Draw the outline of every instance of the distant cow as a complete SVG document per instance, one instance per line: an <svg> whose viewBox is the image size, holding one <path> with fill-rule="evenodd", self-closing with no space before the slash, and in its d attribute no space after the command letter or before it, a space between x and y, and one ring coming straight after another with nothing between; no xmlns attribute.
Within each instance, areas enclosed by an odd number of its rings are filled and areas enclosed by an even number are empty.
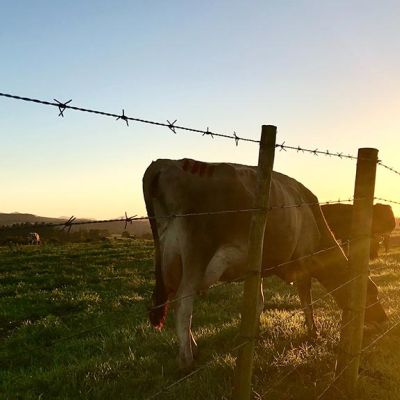
<svg viewBox="0 0 400 400"><path fill-rule="evenodd" d="M385 251L387 252L389 248L389 240L390 234L396 226L395 218L391 206L377 203L373 206L373 217L371 233L370 258L374 259L378 257L379 244L383 242L385 246ZM343 243L351 239L351 226L353 206L348 204L330 204L321 206L325 218L336 239L341 241Z"/></svg>
<svg viewBox="0 0 400 400"><path fill-rule="evenodd" d="M164 160L154 161L147 169L143 178L143 188L147 211L150 219L155 246L155 262L156 284L153 296L153 306L150 311L150 322L160 330L165 320L168 300L174 299L176 327L180 347L179 360L181 367L189 367L193 361L193 349L197 346L191 332L191 326L194 294L205 290L218 281L232 281L244 276L247 269L248 241L251 213L237 213L168 218L163 217L178 214L227 210L246 209L254 206L257 167L226 163L204 163L188 159L178 160ZM319 206L305 205L301 207L276 209L268 214L268 223L266 228L262 263L264 276L275 274L287 282L296 282L301 302L304 308L307 326L310 333L316 334L311 303L311 278L316 278L334 297L339 306L343 309L347 306L349 272L347 259L328 227ZM270 195L270 206L306 203L315 203L319 200L302 184L283 174L273 171ZM386 315L377 297L378 292L375 284L369 278L367 298L366 322L380 322L386 320ZM304 257L319 251L314 257ZM259 313L264 305L259 303Z"/></svg>
<svg viewBox="0 0 400 400"><path fill-rule="evenodd" d="M40 245L40 237L38 233L34 232L30 232L28 235L27 240L28 238L28 243L32 245Z"/></svg>

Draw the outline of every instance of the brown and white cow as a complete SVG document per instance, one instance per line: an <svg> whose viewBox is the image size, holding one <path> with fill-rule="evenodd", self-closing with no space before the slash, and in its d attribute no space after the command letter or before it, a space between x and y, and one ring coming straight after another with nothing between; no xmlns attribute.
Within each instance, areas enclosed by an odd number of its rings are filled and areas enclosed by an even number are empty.
<svg viewBox="0 0 400 400"><path fill-rule="evenodd" d="M193 361L193 350L197 346L191 332L193 297L196 293L205 290L217 281L229 281L245 275L247 265L247 246L251 213L244 213L168 218L159 218L167 215L251 208L254 204L256 181L256 167L226 163L204 163L188 159L176 160L161 159L152 163L147 169L143 178L143 189L148 215L155 218L150 221L155 244L155 261L156 285L153 296L154 306L150 311L150 321L156 327L161 328L165 320L167 307L164 302L174 298L176 328L179 341L179 362L182 367L190 366ZM348 280L347 259L328 227L319 206L302 206L295 208L276 209L269 213L263 252L264 277L274 274L288 282L296 282L302 305L305 309L306 324L310 333L315 333L311 301L311 278L315 278L329 291L339 288L332 293L342 310L346 305L347 286L340 287ZM278 172L273 172L270 196L270 206L318 202L316 196L299 182ZM377 299L377 286L369 279L367 301L366 321L375 322L386 320L386 314ZM291 261L327 248L331 249L318 255L271 269L270 267Z"/></svg>
<svg viewBox="0 0 400 400"><path fill-rule="evenodd" d="M27 240L28 238L28 243L32 245L40 245L40 237L38 233L36 232L30 232L28 235Z"/></svg>

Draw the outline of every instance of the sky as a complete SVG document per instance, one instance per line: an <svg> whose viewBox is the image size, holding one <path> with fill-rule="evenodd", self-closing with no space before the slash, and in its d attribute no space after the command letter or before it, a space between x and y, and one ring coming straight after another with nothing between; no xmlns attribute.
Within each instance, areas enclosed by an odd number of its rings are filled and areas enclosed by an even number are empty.
<svg viewBox="0 0 400 400"><path fill-rule="evenodd" d="M210 1L68 1L2 1L0 16L0 92L48 100L72 101L72 105L118 113L123 109L128 116L163 122L177 120L180 125L223 133L259 139L262 124L272 124L278 127L277 141L292 145L356 154L359 147L379 148L379 159L400 170L398 154L400 123L400 3L396 1ZM67 216L106 218L145 213L141 182L146 167L157 158L192 158L204 161L226 161L255 165L258 157L258 145L242 143L237 147L233 141L180 132L175 135L166 128L136 123L125 124L114 119L66 110L64 118L58 117L58 109L0 97L0 212L25 212L54 217ZM282 151L276 153L274 169L293 177L307 186L323 201L353 196L356 162ZM400 202L400 177L379 167L375 195ZM394 207L395 213L400 216L400 208Z"/></svg>

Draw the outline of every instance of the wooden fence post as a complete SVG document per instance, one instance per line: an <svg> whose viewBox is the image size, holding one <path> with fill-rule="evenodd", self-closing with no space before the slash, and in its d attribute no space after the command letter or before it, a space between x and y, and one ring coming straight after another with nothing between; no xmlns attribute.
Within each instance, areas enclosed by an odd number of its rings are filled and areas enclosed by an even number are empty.
<svg viewBox="0 0 400 400"><path fill-rule="evenodd" d="M233 392L233 398L236 400L249 400L251 395L251 383L255 342L255 338L258 333L259 321L258 307L260 299L260 288L262 289L261 273L264 235L267 218L267 212L257 212L252 215L249 234L248 251L248 270L250 273L244 283L242 311L241 316L240 335L243 346L240 347L236 365ZM276 127L269 125L263 125L262 128L258 162L256 195L254 208L268 208L269 196L275 151L276 135Z"/></svg>
<svg viewBox="0 0 400 400"><path fill-rule="evenodd" d="M353 398L356 392L358 374L363 337L366 300L369 270L370 242L373 212L373 206L378 150L370 148L361 148L358 152L357 167L354 194L354 201L351 230L349 256L350 275L348 279L354 279L349 283L348 298L348 310L343 311L341 337L337 362L336 375L339 383L349 397Z"/></svg>

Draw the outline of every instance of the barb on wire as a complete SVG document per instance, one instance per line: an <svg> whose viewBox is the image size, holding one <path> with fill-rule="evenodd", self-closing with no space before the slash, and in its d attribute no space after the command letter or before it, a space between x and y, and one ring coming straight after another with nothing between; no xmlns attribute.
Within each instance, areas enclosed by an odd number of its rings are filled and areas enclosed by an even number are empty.
<svg viewBox="0 0 400 400"><path fill-rule="evenodd" d="M206 132L205 130L202 136L209 135L214 139L214 135L210 130L209 132L209 127L207 127Z"/></svg>
<svg viewBox="0 0 400 400"><path fill-rule="evenodd" d="M77 217L71 216L66 222L61 225L63 225L63 229L68 229L68 232L70 232L72 225L74 225L77 223L73 222L77 219L75 218Z"/></svg>
<svg viewBox="0 0 400 400"><path fill-rule="evenodd" d="M64 103L63 103L56 99L53 100L58 104L59 111L59 115L58 116L64 117L63 111L64 112L68 105L72 100L72 99Z"/></svg>
<svg viewBox="0 0 400 400"><path fill-rule="evenodd" d="M116 118L116 120L120 120L120 119L126 122L127 126L129 126L128 118L129 119L126 115L125 116L124 109L122 109L122 114Z"/></svg>
<svg viewBox="0 0 400 400"><path fill-rule="evenodd" d="M167 119L168 124L168 128L175 134L176 134L176 130L174 124L178 121L175 119L172 123L168 120Z"/></svg>
<svg viewBox="0 0 400 400"><path fill-rule="evenodd" d="M233 135L235 142L236 146L238 146L239 142L240 139L241 141L241 138L237 136L236 132L234 131Z"/></svg>
<svg viewBox="0 0 400 400"><path fill-rule="evenodd" d="M277 148L281 149L279 150L281 151L285 151L285 152L287 151L284 145L285 145L285 141L281 144L277 144L276 147Z"/></svg>
<svg viewBox="0 0 400 400"><path fill-rule="evenodd" d="M129 222L132 226L132 223L135 217L137 217L137 215L136 215L129 217L128 216L126 210L125 213L125 224L124 228L126 231L127 225Z"/></svg>

